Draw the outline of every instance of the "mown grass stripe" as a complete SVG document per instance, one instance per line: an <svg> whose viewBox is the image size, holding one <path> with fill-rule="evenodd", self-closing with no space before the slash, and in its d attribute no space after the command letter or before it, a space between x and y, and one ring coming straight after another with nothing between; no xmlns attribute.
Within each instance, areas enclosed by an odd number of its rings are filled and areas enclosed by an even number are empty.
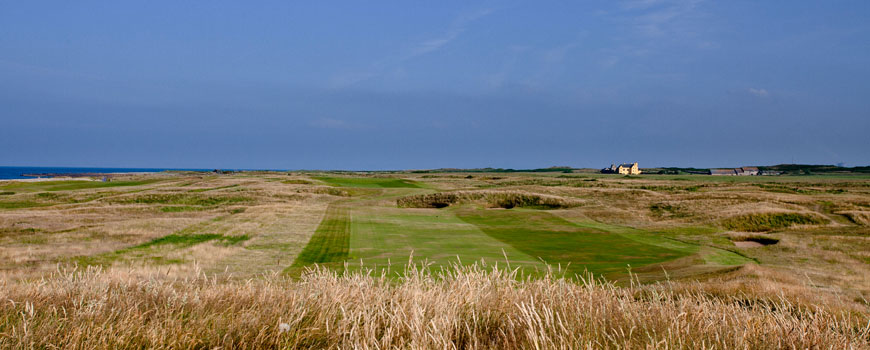
<svg viewBox="0 0 870 350"><path fill-rule="evenodd" d="M523 274L531 274L546 270L546 266L537 259L487 235L476 227L457 218L451 210L423 211L377 207L373 208L353 208L351 220L351 253L348 269L360 268L373 269L376 276L384 272L393 277L410 261L419 267L426 266L433 269L448 268L457 263L465 265L486 261L486 268L492 268L496 263L500 267L506 267L506 256L511 267L522 267Z"/></svg>
<svg viewBox="0 0 870 350"><path fill-rule="evenodd" d="M309 241L303 250L297 257L292 266L299 267L317 263L331 263L342 262L348 259L350 248L350 221L348 208L339 204L331 204L327 209L325 216Z"/></svg>

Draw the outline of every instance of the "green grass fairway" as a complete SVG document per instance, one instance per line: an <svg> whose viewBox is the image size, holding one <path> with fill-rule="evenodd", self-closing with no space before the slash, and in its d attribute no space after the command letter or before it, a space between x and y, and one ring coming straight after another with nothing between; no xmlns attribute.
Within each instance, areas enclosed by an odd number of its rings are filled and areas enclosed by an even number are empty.
<svg viewBox="0 0 870 350"><path fill-rule="evenodd" d="M585 221L583 222L571 222L582 227L592 228L619 235L641 243L660 247L681 252L687 254L697 254L709 265L732 266L755 262L751 259L747 258L731 251L717 248L688 243L671 238L665 232L654 233L630 227L606 224L598 222ZM683 228L684 231L689 230L693 230L701 232L708 232L706 228Z"/></svg>
<svg viewBox="0 0 870 350"><path fill-rule="evenodd" d="M478 227L488 235L534 257L539 257L551 265L560 264L564 267L570 263L567 273L582 273L584 269L597 274L610 274L624 272L629 264L634 267L666 261L689 255L691 251L684 249L677 249L649 244L594 228L580 226L547 212L515 209L508 210L478 209L464 208L457 211L459 218Z"/></svg>
<svg viewBox="0 0 870 350"><path fill-rule="evenodd" d="M348 177L313 177L313 178L327 183L333 186L342 187L373 188L418 188L419 186L414 182L407 180L395 178L362 178L356 177L352 178Z"/></svg>
<svg viewBox="0 0 870 350"><path fill-rule="evenodd" d="M525 271L532 272L536 269L543 272L546 268L542 262L510 246L488 236L477 228L458 219L452 212L426 209L361 208L352 211L351 262L356 265L361 258L364 267L380 269L392 263L392 271L400 271L407 264L412 252L415 263L427 262L435 266L447 266L454 263L470 264L484 260L490 265L497 263L504 267L506 254L512 267L522 266Z"/></svg>
<svg viewBox="0 0 870 350"><path fill-rule="evenodd" d="M311 238L305 247L295 260L291 268L298 268L313 264L343 263L349 257L350 243L350 219L348 215L348 208L334 203L329 206L324 218Z"/></svg>
<svg viewBox="0 0 870 350"><path fill-rule="evenodd" d="M700 250L701 246L671 239L666 236L661 234L657 234L642 230L630 227L607 224L593 221L585 221L579 222L566 219L576 225L586 228L594 229L622 236L640 243L659 247L690 254L696 253Z"/></svg>

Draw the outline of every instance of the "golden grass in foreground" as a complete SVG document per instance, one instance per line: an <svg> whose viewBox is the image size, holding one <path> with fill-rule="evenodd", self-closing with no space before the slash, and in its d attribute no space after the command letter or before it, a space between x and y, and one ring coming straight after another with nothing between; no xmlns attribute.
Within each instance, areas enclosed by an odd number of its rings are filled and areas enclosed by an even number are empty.
<svg viewBox="0 0 870 350"><path fill-rule="evenodd" d="M409 267L399 280L356 273L338 275L325 269L313 270L297 282L277 275L243 281L213 279L200 274L193 278L169 280L156 274L149 278L96 271L59 273L32 282L0 282L0 348L122 349L127 348L425 348L487 348L510 349L551 348L666 348L709 349L826 348L845 349L870 347L870 327L866 315L842 313L819 307L801 307L782 299L764 300L743 296L719 297L671 283L624 287L587 280L579 283L552 277L518 282L510 271L472 266L436 273Z"/></svg>

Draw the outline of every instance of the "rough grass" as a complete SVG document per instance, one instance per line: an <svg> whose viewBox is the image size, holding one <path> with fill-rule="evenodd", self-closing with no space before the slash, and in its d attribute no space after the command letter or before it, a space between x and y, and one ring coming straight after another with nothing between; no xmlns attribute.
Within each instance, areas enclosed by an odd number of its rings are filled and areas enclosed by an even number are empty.
<svg viewBox="0 0 870 350"><path fill-rule="evenodd" d="M545 195L516 191L454 191L408 196L397 199L397 206L407 208L443 208L454 204L474 202L482 202L491 207L496 207L508 209L518 207L544 209L570 208L580 205L580 202L555 196Z"/></svg>
<svg viewBox="0 0 870 350"><path fill-rule="evenodd" d="M235 245L252 238L247 235L226 235L210 233L203 233L201 234L172 234L154 239L148 242L115 251L107 254L85 257L78 257L75 261L83 265L104 265L109 264L117 260L133 257L140 255L147 251L152 251L162 249L169 245L174 250L190 247L199 244L212 241L221 245ZM156 259L160 260L162 256L151 256L152 260ZM174 262L184 262L182 261L171 261Z"/></svg>
<svg viewBox="0 0 870 350"><path fill-rule="evenodd" d="M282 180L281 183L286 184L293 184L310 185L314 183L311 181L306 180L302 179L290 179L288 180Z"/></svg>
<svg viewBox="0 0 870 350"><path fill-rule="evenodd" d="M324 194L334 196L347 197L352 196L352 193L346 190L330 187L315 187L309 190L311 193Z"/></svg>
<svg viewBox="0 0 870 350"><path fill-rule="evenodd" d="M198 211L207 210L208 208L209 207L195 206L166 206L160 208L161 213L162 212L169 213L179 212Z"/></svg>
<svg viewBox="0 0 870 350"><path fill-rule="evenodd" d="M180 349L342 348L481 349L615 348L628 349L685 348L736 349L857 349L870 347L870 327L866 316L797 305L783 299L754 298L750 295L729 297L683 288L673 284L621 287L588 279L577 282L553 277L519 282L509 271L471 266L438 273L409 268L400 281L358 273L337 274L323 268L304 274L299 282L277 276L238 282L221 281L201 275L181 280L111 275L93 269L86 272L61 272L36 281L11 284L0 280L0 348L129 349L151 348Z"/></svg>
<svg viewBox="0 0 870 350"><path fill-rule="evenodd" d="M136 181L111 181L107 182L97 181L81 181L77 180L71 181L55 181L33 182L17 182L0 186L1 190L15 190L31 192L38 191L68 191L85 189L138 186L159 182L159 179L148 179Z"/></svg>
<svg viewBox="0 0 870 350"><path fill-rule="evenodd" d="M42 231L33 227L26 228L4 227L0 227L0 238L4 238L22 236L28 236L37 233Z"/></svg>
<svg viewBox="0 0 870 350"><path fill-rule="evenodd" d="M654 203L649 206L649 208L653 216L660 218L683 218L689 216L685 209L679 206L666 203Z"/></svg>
<svg viewBox="0 0 870 350"><path fill-rule="evenodd" d="M189 192L194 193L205 192L223 189L238 187L241 185L239 184L233 184L231 185L221 186L209 188L203 188L190 190Z"/></svg>
<svg viewBox="0 0 870 350"><path fill-rule="evenodd" d="M820 225L828 222L814 215L795 213L760 213L758 214L750 214L724 219L719 223L724 227L731 230L755 232L762 232L785 228L795 225Z"/></svg>
<svg viewBox="0 0 870 350"><path fill-rule="evenodd" d="M174 245L178 247L186 247L210 241L219 241L225 244L230 245L236 244L251 238L247 235L231 236L226 236L219 234L199 234L187 235L171 234L131 248L128 250L145 249L162 245Z"/></svg>
<svg viewBox="0 0 870 350"><path fill-rule="evenodd" d="M848 219L851 222L859 225L870 226L870 212L866 211L845 211L840 214Z"/></svg>
<svg viewBox="0 0 870 350"><path fill-rule="evenodd" d="M31 201L0 201L0 209L13 209L30 208L53 205L50 203L39 202Z"/></svg>
<svg viewBox="0 0 870 350"><path fill-rule="evenodd" d="M341 187L374 188L415 188L419 187L417 183L409 180L396 178L359 177L328 177L323 176L319 177L313 177L313 178L327 183L334 186Z"/></svg>
<svg viewBox="0 0 870 350"><path fill-rule="evenodd" d="M105 197L118 194L118 192L110 191L87 191L83 192L67 191L60 191L56 192L47 192L29 193L25 192L6 200L0 200L0 209L36 208L64 204L72 204L85 203Z"/></svg>
<svg viewBox="0 0 870 350"><path fill-rule="evenodd" d="M110 265L115 262L140 258L147 258L154 262L163 263L180 263L185 261L174 259L166 259L164 255L171 252L208 242L213 242L219 245L229 246L238 244L252 238L247 234L236 234L236 235L207 232L211 227L210 225L221 221L226 217L219 217L206 221L200 222L170 234L159 237L143 243L119 249L106 253L89 256L77 256L71 260L82 265Z"/></svg>
<svg viewBox="0 0 870 350"><path fill-rule="evenodd" d="M111 201L115 203L128 204L154 204L177 205L214 206L241 203L251 201L251 199L246 197L240 196L212 195L196 195L184 193L176 193L162 194L156 193L154 194L145 194L116 198Z"/></svg>

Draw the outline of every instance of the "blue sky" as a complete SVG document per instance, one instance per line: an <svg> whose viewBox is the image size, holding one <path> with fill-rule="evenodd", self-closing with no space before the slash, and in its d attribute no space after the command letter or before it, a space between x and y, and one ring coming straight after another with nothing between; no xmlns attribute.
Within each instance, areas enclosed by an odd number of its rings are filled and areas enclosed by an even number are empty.
<svg viewBox="0 0 870 350"><path fill-rule="evenodd" d="M164 1L130 2L9 1L0 3L0 165L316 169L404 169L450 167L497 167L528 168L552 166L603 167L613 162L639 161L642 166L731 166L791 163L870 165L870 1L762 1L630 0L626 1L479 2L463 1L412 2Z"/></svg>

